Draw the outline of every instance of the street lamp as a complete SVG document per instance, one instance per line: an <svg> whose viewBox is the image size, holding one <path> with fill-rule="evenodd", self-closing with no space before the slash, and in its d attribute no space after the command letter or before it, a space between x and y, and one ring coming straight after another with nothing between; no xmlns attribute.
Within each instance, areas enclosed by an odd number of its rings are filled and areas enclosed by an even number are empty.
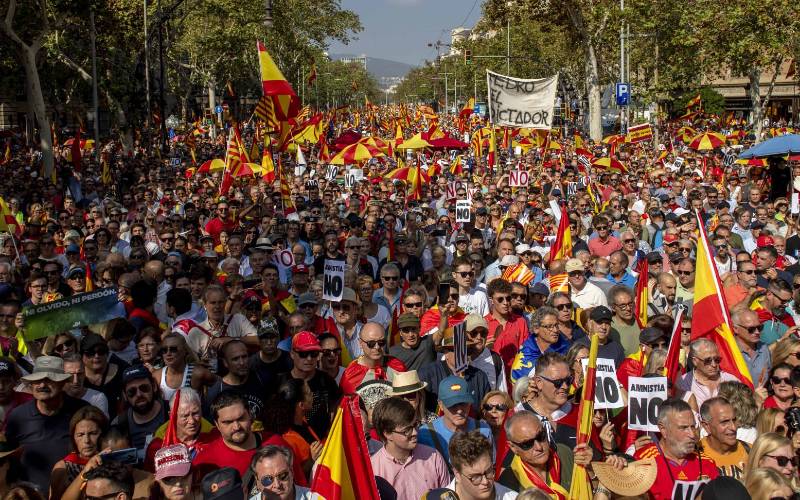
<svg viewBox="0 0 800 500"><path fill-rule="evenodd" d="M265 14L264 25L269 28L273 26L272 7L272 0L265 0Z"/></svg>

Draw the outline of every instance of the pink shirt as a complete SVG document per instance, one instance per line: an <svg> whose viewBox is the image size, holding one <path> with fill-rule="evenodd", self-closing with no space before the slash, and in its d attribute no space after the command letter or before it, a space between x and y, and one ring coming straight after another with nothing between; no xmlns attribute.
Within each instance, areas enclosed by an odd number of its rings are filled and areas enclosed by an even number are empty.
<svg viewBox="0 0 800 500"><path fill-rule="evenodd" d="M603 257L607 257L614 252L622 249L622 244L615 236L610 236L605 242L601 241L599 237L597 238L590 239L588 243L588 247L591 254Z"/></svg>
<svg viewBox="0 0 800 500"><path fill-rule="evenodd" d="M397 495L397 500L419 500L427 492L432 489L445 487L450 481L449 473L443 457L434 449L424 445L418 444L404 463L399 463L383 447L370 457L374 474L382 478L395 488Z"/></svg>

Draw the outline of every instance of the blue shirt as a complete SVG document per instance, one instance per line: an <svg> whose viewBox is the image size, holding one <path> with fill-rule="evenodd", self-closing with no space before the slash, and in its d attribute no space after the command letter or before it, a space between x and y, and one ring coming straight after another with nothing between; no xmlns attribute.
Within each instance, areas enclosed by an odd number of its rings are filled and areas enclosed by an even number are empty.
<svg viewBox="0 0 800 500"><path fill-rule="evenodd" d="M514 383L521 378L527 376L535 366L538 359L544 354L541 350L536 341L535 335L530 334L523 344L513 362L511 370L511 381ZM568 351L571 343L563 334L559 334L559 338L557 342L549 347L546 352L557 352L563 355Z"/></svg>
<svg viewBox="0 0 800 500"><path fill-rule="evenodd" d="M741 349L744 360L748 367L754 386L764 382L764 380L759 380L761 377L765 379L771 368L771 354L767 345L761 342L757 342L754 353L752 356L745 350Z"/></svg>
<svg viewBox="0 0 800 500"><path fill-rule="evenodd" d="M633 289L636 285L637 279L626 270L625 274L623 275L621 279L617 280L609 273L606 278L611 282L617 285L621 284Z"/></svg>
<svg viewBox="0 0 800 500"><path fill-rule="evenodd" d="M398 289L394 300L390 302L388 298L384 294L384 288L382 287L373 292L373 296L372 299L373 303L384 306L390 313L393 313L395 309L399 307L400 301L402 294L402 290Z"/></svg>
<svg viewBox="0 0 800 500"><path fill-rule="evenodd" d="M444 416L436 418L431 424L421 425L418 431L418 443L428 446L438 451L443 455L446 462L450 463L449 454L449 443L455 432L450 430L444 423ZM467 431L479 429L480 433L493 442L492 432L489 426L483 421L477 421L472 418L467 418ZM493 459L496 454L493 450ZM432 425L433 431L430 430Z"/></svg>

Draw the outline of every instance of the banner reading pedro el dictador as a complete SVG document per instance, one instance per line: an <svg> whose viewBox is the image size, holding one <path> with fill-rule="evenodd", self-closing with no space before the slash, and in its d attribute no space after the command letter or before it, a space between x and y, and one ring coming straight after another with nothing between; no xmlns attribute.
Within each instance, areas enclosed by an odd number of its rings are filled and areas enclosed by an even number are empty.
<svg viewBox="0 0 800 500"><path fill-rule="evenodd" d="M33 340L88 325L100 323L124 316L124 309L119 302L116 288L104 288L91 292L79 294L63 299L25 308L23 312L25 324L24 335L25 340Z"/></svg>
<svg viewBox="0 0 800 500"><path fill-rule="evenodd" d="M553 121L553 110L558 82L558 74L548 78L536 79L521 79L499 74L487 70L487 82L488 88L490 121L494 125L540 129L551 129Z"/></svg>

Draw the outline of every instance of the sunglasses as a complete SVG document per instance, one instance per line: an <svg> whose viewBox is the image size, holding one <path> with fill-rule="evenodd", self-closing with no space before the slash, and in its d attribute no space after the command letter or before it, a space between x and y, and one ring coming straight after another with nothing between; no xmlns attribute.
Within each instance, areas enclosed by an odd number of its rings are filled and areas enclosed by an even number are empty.
<svg viewBox="0 0 800 500"><path fill-rule="evenodd" d="M55 345L54 347L54 351L58 352L62 352L64 350L68 348L73 348L77 342L73 341L67 341L62 343Z"/></svg>
<svg viewBox="0 0 800 500"><path fill-rule="evenodd" d="M545 376L539 375L539 377L553 384L556 389L558 389L565 386L568 387L573 384L574 380L574 376L571 375L563 378L555 379L551 379Z"/></svg>
<svg viewBox="0 0 800 500"><path fill-rule="evenodd" d="M281 482L282 483L287 481L292 473L288 470L275 475L267 475L263 476L260 480L262 486L267 487L271 486L275 481Z"/></svg>
<svg viewBox="0 0 800 500"><path fill-rule="evenodd" d="M784 467L790 463L795 467L799 466L798 465L798 457L790 457L771 455L767 454L766 456L774 459L779 467Z"/></svg>
<svg viewBox="0 0 800 500"><path fill-rule="evenodd" d="M178 353L179 351L179 347L177 346L163 346L161 350L162 353Z"/></svg>
<svg viewBox="0 0 800 500"><path fill-rule="evenodd" d="M676 270L675 273L681 276L689 276L694 273L692 271L688 271Z"/></svg>
<svg viewBox="0 0 800 500"><path fill-rule="evenodd" d="M382 276L381 278L386 281L395 281L399 280L399 276Z"/></svg>
<svg viewBox="0 0 800 500"><path fill-rule="evenodd" d="M341 353L342 349L340 348L336 348L332 349L323 349L321 352L323 356L337 356Z"/></svg>
<svg viewBox="0 0 800 500"><path fill-rule="evenodd" d="M564 303L566 304L561 304L553 306L559 311L570 310L572 309L572 304L570 303Z"/></svg>
<svg viewBox="0 0 800 500"><path fill-rule="evenodd" d="M319 357L320 353L319 351L295 351L297 350L293 351L299 358L304 359L311 358L315 359Z"/></svg>
<svg viewBox="0 0 800 500"><path fill-rule="evenodd" d="M525 294L516 294L512 293L511 296L514 299L524 300L527 299L527 295Z"/></svg>
<svg viewBox="0 0 800 500"><path fill-rule="evenodd" d="M94 349L96 350L87 351L83 353L85 356L89 357L104 356L108 355L109 351L108 349Z"/></svg>
<svg viewBox="0 0 800 500"><path fill-rule="evenodd" d="M372 340L368 341L363 339L360 339L367 347L371 349L375 349L377 347L383 348L387 344L386 340L382 339L378 340Z"/></svg>
<svg viewBox="0 0 800 500"><path fill-rule="evenodd" d="M489 404L487 403L482 406L483 410L488 412L491 411L495 411L506 412L508 409L508 405L502 403L500 404Z"/></svg>
<svg viewBox="0 0 800 500"><path fill-rule="evenodd" d="M509 302L511 298L510 296L496 296L498 297L493 297L492 300L498 303L503 304Z"/></svg>
<svg viewBox="0 0 800 500"><path fill-rule="evenodd" d="M791 382L790 378L786 377L781 377L773 376L769 378L771 379L770 380L773 385L778 385L782 383L787 385L791 385Z"/></svg>
<svg viewBox="0 0 800 500"><path fill-rule="evenodd" d="M413 308L419 308L423 307L423 302L408 302L403 304L404 307L408 309Z"/></svg>
<svg viewBox="0 0 800 500"><path fill-rule="evenodd" d="M128 387L125 392L127 397L130 398L134 397L137 393L148 394L152 392L152 386L148 383L146 384L142 384L138 386Z"/></svg>
<svg viewBox="0 0 800 500"><path fill-rule="evenodd" d="M738 272L748 275L753 275L757 272L754 270L743 270ZM795 290L796 289L800 287L800 285L794 285Z"/></svg>
<svg viewBox="0 0 800 500"><path fill-rule="evenodd" d="M760 333L761 327L759 326L753 326L749 327L741 326L739 327L741 328L747 331L747 332L751 334Z"/></svg>
<svg viewBox="0 0 800 500"><path fill-rule="evenodd" d="M542 429L532 438L518 443L510 440L508 441L513 444L522 450L527 451L531 449L536 442L543 443L547 441L547 434L545 430L546 429Z"/></svg>
<svg viewBox="0 0 800 500"><path fill-rule="evenodd" d="M714 364L719 365L723 359L719 356L715 356L717 357L702 358L696 357L696 359L703 363L705 365L709 365Z"/></svg>
<svg viewBox="0 0 800 500"><path fill-rule="evenodd" d="M467 272L457 272L457 274L459 274L461 278L473 277L475 276L475 272L473 271L469 271Z"/></svg>

